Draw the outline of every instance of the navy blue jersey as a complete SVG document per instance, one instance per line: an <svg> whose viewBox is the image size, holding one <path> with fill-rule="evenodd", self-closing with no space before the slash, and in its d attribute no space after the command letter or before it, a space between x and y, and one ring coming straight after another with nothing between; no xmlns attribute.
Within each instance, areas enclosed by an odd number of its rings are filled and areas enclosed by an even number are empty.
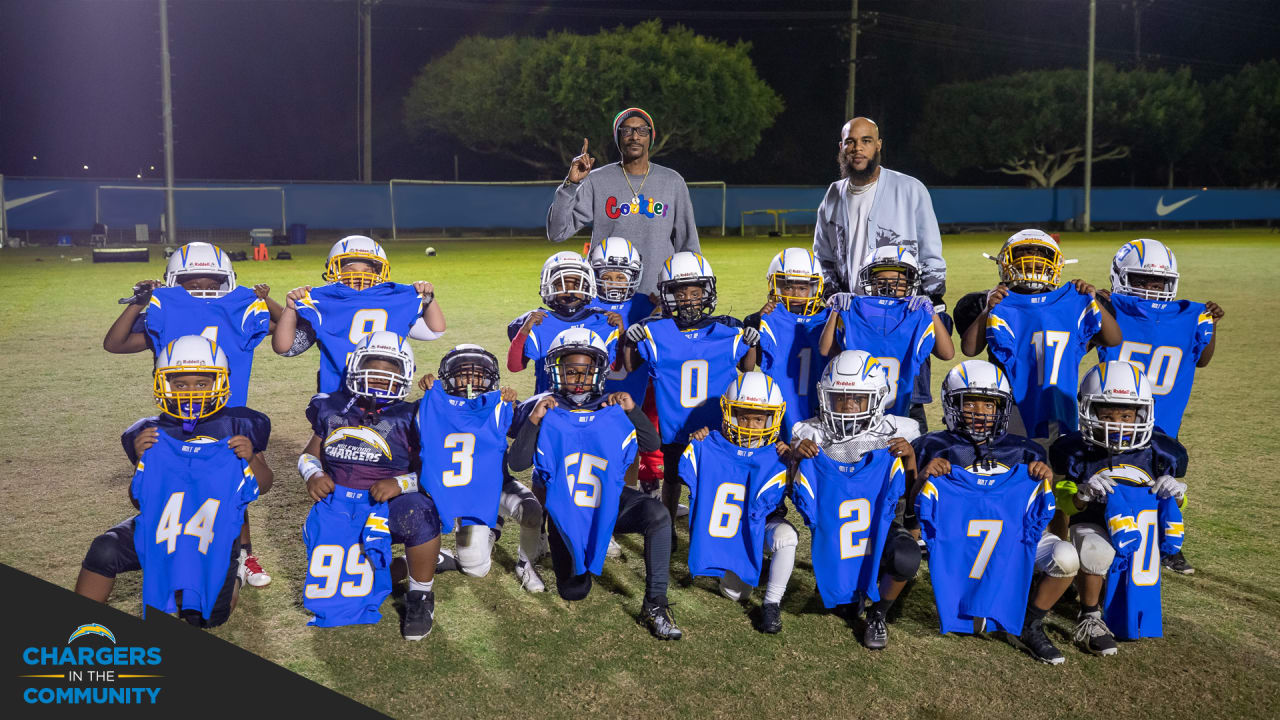
<svg viewBox="0 0 1280 720"><path fill-rule="evenodd" d="M857 296L852 299L851 309L839 313L839 325L836 335L843 350L863 350L868 352L886 368L894 395L885 413L907 417L917 373L932 351L936 340L932 315L925 309L909 310L909 300L900 298Z"/></svg>
<svg viewBox="0 0 1280 720"><path fill-rule="evenodd" d="M1111 296L1111 307L1124 339L1120 346L1096 348L1099 361L1120 360L1131 362L1144 370L1151 385L1155 408L1156 427L1172 437L1177 437L1193 384L1197 361L1214 336L1215 325L1204 304L1184 300L1172 302L1151 301L1114 292Z"/></svg>
<svg viewBox="0 0 1280 720"><path fill-rule="evenodd" d="M230 393L227 407L238 407L246 405L254 351L270 331L270 315L265 301L258 298L254 291L241 285L219 298L196 298L180 287L163 287L154 289L145 315L145 328L151 348L161 348L180 337L188 335L201 335L212 341L227 356Z"/></svg>
<svg viewBox="0 0 1280 720"><path fill-rule="evenodd" d="M743 448L732 443L716 431L712 431L704 441L692 440L684 451L679 462L679 479L690 487L689 525L690 535L688 564L691 575L721 577L728 570L752 587L758 583L762 565L767 516L779 506L787 490L787 467L771 444L760 448Z"/></svg>
<svg viewBox="0 0 1280 720"><path fill-rule="evenodd" d="M1188 459L1187 451L1178 441L1156 431L1148 447L1119 453L1109 453L1104 449L1088 444L1078 432L1065 435L1054 442L1049 451L1050 463L1055 474L1061 475L1078 486L1084 485L1094 474L1105 470L1117 479L1136 485L1151 486L1161 475L1170 475L1176 478L1185 477ZM1106 527L1104 503L1094 502L1071 516L1070 523L1090 523Z"/></svg>
<svg viewBox="0 0 1280 720"><path fill-rule="evenodd" d="M143 572L143 603L170 612L177 611L175 592L182 591L184 609L197 609L208 620L226 579L234 548L238 547L245 506L258 497L259 485L247 462L240 459L224 441L186 443L161 433L155 445L143 453L132 480L130 491L139 504L140 514L135 524L134 544Z"/></svg>
<svg viewBox="0 0 1280 720"><path fill-rule="evenodd" d="M1108 530L1116 555L1107 578L1105 622L1118 639L1134 640L1146 637L1162 637L1161 554L1174 554L1181 549L1184 533L1183 518L1176 499L1172 497L1161 500L1146 487L1120 483L1107 498L1105 511Z"/></svg>
<svg viewBox="0 0 1280 720"><path fill-rule="evenodd" d="M587 328L598 335L607 347L610 365L614 363L617 341L619 337L618 329L611 326L605 313L589 305L571 315L561 315L545 308L539 308L545 315L540 323L532 326L523 346L523 356L535 366L535 393L542 393L550 389L550 382L545 371L545 359L553 341L564 330L572 328ZM529 311L512 321L507 328L512 339L533 311Z"/></svg>
<svg viewBox="0 0 1280 720"><path fill-rule="evenodd" d="M130 464L137 465L138 459L134 450L134 441L141 432L150 427L157 427L161 433L185 442L211 442L224 440L237 435L246 436L251 442L255 453L265 452L269 439L271 427L269 418L260 412L244 407L232 408L228 407L209 417L201 419L188 431L181 420L168 415L151 416L140 419L124 431L121 437L122 446Z"/></svg>
<svg viewBox="0 0 1280 720"><path fill-rule="evenodd" d="M1048 437L1050 423L1056 421L1068 430L1075 430L1078 424L1077 397L1080 364L1088 348L1089 341L1101 328L1101 308L1091 297L1078 293L1073 285L1067 284L1051 292L1035 294L1011 293L987 313L986 339L992 359L1009 376L1015 403L1030 437Z"/></svg>
<svg viewBox="0 0 1280 720"><path fill-rule="evenodd" d="M333 492L313 505L306 519L303 532L308 558L308 568L304 586L304 607L314 615L307 624L322 627L377 623L381 618L380 607L391 590L389 564L391 560L391 538L388 522L388 504L374 501L368 492L335 485Z"/></svg>
<svg viewBox="0 0 1280 720"><path fill-rule="evenodd" d="M619 303L613 303L597 298L593 299L588 307L605 312L615 312L621 315L627 327L652 315L654 306L648 295L637 294L629 300ZM631 374L620 368L611 372L605 386L605 393L610 394L617 392L627 392L638 406L643 406L649 381L648 373L641 369Z"/></svg>
<svg viewBox="0 0 1280 720"><path fill-rule="evenodd" d="M750 349L742 339L742 328L715 321L705 321L682 331L671 318L663 318L644 322L646 338L636 346L637 353L648 363L649 374L652 379L663 444L683 444L688 442L689 433L702 427L719 427L721 413L719 398L737 376L737 364Z"/></svg>
<svg viewBox="0 0 1280 720"><path fill-rule="evenodd" d="M593 410L573 410L557 407L547 412L540 423L533 478L535 482L545 487L545 507L572 556L575 575L591 572L597 576L601 573L609 541L617 520L619 501L627 470L637 453L636 428L619 405L612 405Z"/></svg>
<svg viewBox="0 0 1280 720"><path fill-rule="evenodd" d="M1004 474L979 476L954 465L951 472L925 481L916 499L917 513L929 552L930 577L943 632L972 633L976 618L989 618L1002 631L1021 634L1034 568L1036 547L1056 508L1050 482L1031 478L1025 465L1019 465Z"/></svg>
<svg viewBox="0 0 1280 720"><path fill-rule="evenodd" d="M318 394L312 398L305 413L314 433L322 439L321 462L324 470L336 484L358 490L367 490L377 481L407 473L418 465L419 433L417 425L417 402L393 402L373 412L366 411L345 390L329 394Z"/></svg>
<svg viewBox="0 0 1280 720"><path fill-rule="evenodd" d="M926 434L911 442L915 451L917 468L924 468L932 459L939 458L977 474L998 474L1007 472L1015 466L1035 462L1047 462L1047 453L1042 446L1026 438L1006 433L997 439L977 446L963 435L945 430Z"/></svg>
<svg viewBox="0 0 1280 720"><path fill-rule="evenodd" d="M817 585L825 607L830 608L864 597L874 602L879 600L878 583L881 558L898 502L905 490L905 477L902 462L885 448L868 452L853 463L841 463L822 453L811 459L801 459L791 488L793 501L812 533L812 563Z"/></svg>
<svg viewBox="0 0 1280 720"><path fill-rule="evenodd" d="M446 394L442 383L436 381L419 402L418 426L421 430L421 463L419 477L420 487L432 497L440 517L443 532L452 532L458 519L465 525L480 524L495 527L497 520L498 506L504 479L504 459L507 447L506 435L512 424L513 412L512 405L501 400L500 391L495 390L473 399L462 398Z"/></svg>
<svg viewBox="0 0 1280 720"><path fill-rule="evenodd" d="M366 334L381 330L388 330L405 337L423 312L422 299L412 285L386 282L358 291L338 282L311 289L307 296L295 304L299 318L312 326L322 354L318 379L318 392L330 393L342 388L347 359Z"/></svg>
<svg viewBox="0 0 1280 720"><path fill-rule="evenodd" d="M797 315L779 303L770 314L749 316L743 323L758 328L760 333L760 370L772 378L781 390L786 406L780 439L790 443L792 427L797 423L817 415L818 403L816 384L828 361L819 351L820 340L831 309L824 308L814 315Z"/></svg>

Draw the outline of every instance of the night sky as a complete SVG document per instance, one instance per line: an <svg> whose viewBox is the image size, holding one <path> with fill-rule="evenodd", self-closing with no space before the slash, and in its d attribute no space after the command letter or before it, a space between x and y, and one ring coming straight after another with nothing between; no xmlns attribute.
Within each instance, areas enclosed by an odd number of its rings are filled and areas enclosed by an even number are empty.
<svg viewBox="0 0 1280 720"><path fill-rule="evenodd" d="M401 121L401 102L419 68L467 35L543 34L560 28L585 33L656 17L726 41L750 40L757 72L783 97L786 107L750 161L735 163L669 154L660 159L692 180L723 180L738 184L825 184L836 177L835 143L844 113L848 27L827 13L848 13L848 1L504 2L445 0L386 0L374 9L374 178L452 179L455 153L464 180L532 179L532 170L499 157L474 154L441 136L419 146L408 139ZM179 179L352 180L358 177L356 0L169 0L177 170ZM158 13L156 0L0 0L0 173L12 176L122 178L162 176ZM886 165L936 183L1016 184L1018 180L979 172L943 179L907 143L921 102L932 85L1027 69L1085 66L1088 0L860 0L861 12L880 15L859 37L858 107L881 123ZM1136 0L1142 4L1142 50L1148 67L1190 66L1198 79L1208 82L1247 63L1280 56L1280 0ZM1098 0L1098 60L1133 64L1133 0ZM1096 169L1099 183L1130 184L1123 160ZM661 109L649 108L661 128Z"/></svg>

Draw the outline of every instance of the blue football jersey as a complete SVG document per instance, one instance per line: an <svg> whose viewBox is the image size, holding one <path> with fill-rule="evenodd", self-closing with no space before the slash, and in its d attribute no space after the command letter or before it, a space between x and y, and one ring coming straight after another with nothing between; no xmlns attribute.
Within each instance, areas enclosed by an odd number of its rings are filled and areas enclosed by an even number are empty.
<svg viewBox="0 0 1280 720"><path fill-rule="evenodd" d="M129 490L139 504L140 514L136 522L134 544L143 572L144 618L146 605L174 613L177 609L175 592L183 591L183 608L198 609L207 621L227 576L233 548L238 546L245 507L259 496L258 482L247 464L224 441L185 443L161 432L156 443L141 455Z"/></svg>
<svg viewBox="0 0 1280 720"><path fill-rule="evenodd" d="M1008 472L995 475L979 475L953 466L951 473L925 480L916 499L917 513L929 552L930 577L943 632L973 633L975 619L986 617L1007 633L1021 634L1034 568L1036 546L1056 509L1050 482L1037 480L1028 474L1026 466L1018 465Z"/></svg>
<svg viewBox="0 0 1280 720"><path fill-rule="evenodd" d="M1134 363L1144 370L1152 387L1156 427L1172 437L1177 437L1193 384L1197 361L1214 336L1215 323L1203 304L1185 300L1170 302L1149 301L1132 296L1113 293L1110 297L1115 318L1122 332L1123 342L1118 346L1096 348L1099 361L1122 360Z"/></svg>
<svg viewBox="0 0 1280 720"><path fill-rule="evenodd" d="M892 404L885 410L888 414L907 416L917 373L932 351L936 340L932 317L925 308L911 312L907 299L869 296L855 296L849 310L839 313L840 326L836 332L843 350L864 350L877 359L887 370L891 387L895 392Z"/></svg>
<svg viewBox="0 0 1280 720"><path fill-rule="evenodd" d="M606 312L616 312L622 316L628 327L652 315L655 306L647 295L638 293L629 300L619 303L613 303L597 298L590 303L588 307ZM605 390L608 395L617 392L627 392L638 406L643 406L647 392L649 381L648 373L643 370L630 373L620 368L611 372L606 383Z"/></svg>
<svg viewBox="0 0 1280 720"><path fill-rule="evenodd" d="M1054 442L1049 451L1050 463L1054 472L1079 486L1083 485L1096 473L1105 470L1113 476L1135 485L1151 486L1162 474L1179 478L1185 476L1188 462L1187 450L1176 440L1156 431L1149 445L1143 448L1116 453L1088 444L1078 432L1066 434ZM1107 528L1104 503L1093 502L1070 517L1070 524L1090 523Z"/></svg>
<svg viewBox="0 0 1280 720"><path fill-rule="evenodd" d="M718 322L705 322L687 330L681 331L671 318L663 318L644 323L646 338L636 346L638 354L647 362L653 385L663 444L683 444L688 442L689 433L704 426L715 428L721 426L719 397L737 377L737 364L749 349L742 339L742 329Z"/></svg>
<svg viewBox="0 0 1280 720"><path fill-rule="evenodd" d="M555 338L566 329L575 328L586 328L596 333L604 342L608 350L611 366L615 358L616 345L619 335L617 329L610 325L605 314L589 306L570 316L563 316L546 309L541 309L546 315L539 324L533 326L525 340L523 354L533 364L535 372L535 393L547 392L551 387L545 371L545 357ZM512 322L518 331L529 312Z"/></svg>
<svg viewBox="0 0 1280 720"><path fill-rule="evenodd" d="M692 440L684 451L679 463L679 479L690 487L690 509L689 516L690 544L687 563L693 576L722 577L726 571L731 571L744 582L753 586L758 583L762 565L767 516L779 506L787 490L787 465L780 460L773 444L758 448L744 448L731 443L717 431L712 431L704 441Z"/></svg>
<svg viewBox="0 0 1280 720"><path fill-rule="evenodd" d="M507 446L506 436L512 424L513 412L511 404L502 401L498 389L469 400L445 393L442 383L436 381L419 402L418 426L421 430L419 485L434 500L444 533L452 532L457 520L466 525L479 524L496 527L499 500L505 476L503 463Z"/></svg>
<svg viewBox="0 0 1280 720"><path fill-rule="evenodd" d="M637 452L636 429L619 405L610 405L591 411L574 411L558 407L547 412L540 424L533 476L535 482L545 487L545 507L572 556L575 576L588 572L597 575L601 573L608 545L617 519L619 499L625 482L625 475Z"/></svg>
<svg viewBox="0 0 1280 720"><path fill-rule="evenodd" d="M317 394L312 399L305 413L314 433L322 439L321 462L324 470L336 484L358 490L367 490L377 481L407 473L416 465L419 454L419 433L417 425L418 402L393 402L374 412L368 412L358 405L349 393L340 391L330 394Z"/></svg>
<svg viewBox="0 0 1280 720"><path fill-rule="evenodd" d="M879 600L878 583L881 558L898 502L905 490L905 476L901 460L884 448L865 453L856 463L841 463L822 453L811 459L801 459L793 481L792 500L811 530L813 570L824 606L828 608L853 602L862 596L874 602Z"/></svg>
<svg viewBox="0 0 1280 720"><path fill-rule="evenodd" d="M307 624L322 627L378 623L381 618L380 607L391 590L390 563L392 555L387 503L374 501L368 492L335 485L333 492L313 505L305 521L303 533L308 559L307 573L304 583L304 607L314 615Z"/></svg>
<svg viewBox="0 0 1280 720"><path fill-rule="evenodd" d="M388 330L405 337L423 312L422 299L412 285L386 282L358 291L340 283L334 283L314 288L296 305L299 318L309 323L316 334L316 341L322 353L318 379L318 392L325 393L341 389L348 356L365 335L380 330Z"/></svg>
<svg viewBox="0 0 1280 720"><path fill-rule="evenodd" d="M797 423L817 415L818 403L816 384L828 361L819 351L820 340L831 309L824 308L814 315L797 315L780 304L768 315L752 316L748 321L757 317L761 341L759 369L772 378L782 392L786 406L780 439L790 443L792 427Z"/></svg>
<svg viewBox="0 0 1280 720"><path fill-rule="evenodd" d="M122 446L130 464L136 465L139 459L134 452L134 440L143 430L155 426L162 433L183 442L217 442L240 434L249 438L255 453L265 452L268 443L271 429L270 419L262 413L245 407L228 407L209 417L200 419L188 430L183 421L167 414L141 418L123 432L121 439Z"/></svg>
<svg viewBox="0 0 1280 720"><path fill-rule="evenodd" d="M1184 534L1183 517L1174 497L1161 500L1146 487L1120 483L1106 499L1107 527L1116 555L1107 578L1105 622L1118 639L1134 640L1146 637L1162 637L1161 554L1173 554L1181 550Z"/></svg>
<svg viewBox="0 0 1280 720"><path fill-rule="evenodd" d="M246 406L254 352L270 330L270 315L266 304L249 288L238 286L220 298L196 298L180 287L163 287L154 290L144 316L146 333L152 348L161 348L179 337L187 335L201 335L211 340L226 354L231 392L227 407Z"/></svg>
<svg viewBox="0 0 1280 720"><path fill-rule="evenodd" d="M916 466L923 469L932 459L940 458L974 473L986 475L1006 473L1015 466L1039 462L1047 462L1047 453L1042 446L1024 437L1005 433L999 438L977 446L965 436L946 430L924 434L912 442L916 455Z"/></svg>

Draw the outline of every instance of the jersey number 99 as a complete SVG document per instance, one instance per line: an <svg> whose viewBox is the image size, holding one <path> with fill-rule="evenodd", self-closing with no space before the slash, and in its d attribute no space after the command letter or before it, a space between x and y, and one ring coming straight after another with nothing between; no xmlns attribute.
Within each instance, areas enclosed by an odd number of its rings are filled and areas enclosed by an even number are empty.
<svg viewBox="0 0 1280 720"><path fill-rule="evenodd" d="M364 555L360 544L356 543L345 549L337 545L318 545L313 550L308 572L310 576L324 580L324 585L309 583L304 588L305 597L309 599L324 599L329 598L340 592L341 596L351 598L367 596L373 587L374 575L373 570ZM355 579L341 581L344 568L347 575Z"/></svg>

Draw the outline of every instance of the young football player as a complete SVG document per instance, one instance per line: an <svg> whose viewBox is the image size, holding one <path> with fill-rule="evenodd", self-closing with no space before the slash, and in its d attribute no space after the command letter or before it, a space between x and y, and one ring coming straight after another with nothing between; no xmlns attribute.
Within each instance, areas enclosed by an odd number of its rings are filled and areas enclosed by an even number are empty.
<svg viewBox="0 0 1280 720"><path fill-rule="evenodd" d="M497 357L476 344L455 345L441 360L437 374L426 374L418 384L426 392L419 405L419 427L422 431L420 485L434 500L445 532L452 532L457 523L456 553L443 549L437 572L456 568L468 576L485 577L491 568L491 552L501 530L502 519L511 519L520 525L520 540L515 574L528 592L544 592L545 586L535 567L542 545L543 508L529 488L507 475L504 459L517 396L514 388L500 387Z"/></svg>
<svg viewBox="0 0 1280 720"><path fill-rule="evenodd" d="M768 286L767 300L760 311L745 318L742 324L760 331L760 369L778 385L785 402L786 411L780 437L784 442L790 440L791 426L816 414L816 383L827 361L819 350L820 341L830 310L823 305L823 278L821 268L810 250L802 248L787 248L772 259L766 275Z"/></svg>
<svg viewBox="0 0 1280 720"><path fill-rule="evenodd" d="M1176 299L1179 275L1173 251L1157 240L1138 239L1125 244L1116 253L1111 266L1111 290L1097 290L1099 303L1113 314L1125 340L1118 347L1098 347L1098 361L1117 360L1129 361L1145 371L1152 386L1156 429L1176 439L1197 369L1206 367L1212 359L1216 345L1216 330L1225 312L1213 301L1202 303ZM1181 574L1193 574L1194 570L1180 550L1161 559L1166 568Z"/></svg>
<svg viewBox="0 0 1280 720"><path fill-rule="evenodd" d="M382 330L419 340L434 340L441 336L447 327L431 282L418 281L408 285L390 282L390 263L382 246L367 236L351 235L340 240L330 248L323 278L329 283L321 287L303 286L292 290L272 336L272 346L276 353L288 356L296 355L310 346L310 342L299 342L298 330L319 345L322 356L317 378L318 393L329 393L341 390L348 358L365 335Z"/></svg>
<svg viewBox="0 0 1280 720"><path fill-rule="evenodd" d="M1013 401L1011 388L1003 372L993 364L980 360L967 360L952 368L942 384L942 406L946 430L925 434L913 443L919 468L919 481L909 494L908 501L911 512L907 527L918 533L914 509L920 482L949 474L954 465L979 476L1003 475L1018 465L1026 465L1031 476L1041 480L1052 479L1045 449L1033 441L1007 432ZM1031 596L1022 630L1016 640L1032 657L1049 664L1061 664L1065 659L1043 631L1044 618L1072 582L1079 569L1079 559L1074 545L1046 531L1036 545L1035 572L1039 578Z"/></svg>
<svg viewBox="0 0 1280 720"><path fill-rule="evenodd" d="M790 449L778 440L785 409L781 388L767 375L754 370L739 376L721 397L721 426L717 432L704 427L691 433L691 440L680 459L679 478L690 488L690 543L688 563L692 576L720 577L719 592L734 601L746 602L759 581L766 547L773 556L757 629L773 635L781 631L781 601L794 566L798 536L794 527L786 521L783 500L786 493L788 468L783 457Z"/></svg>
<svg viewBox="0 0 1280 720"><path fill-rule="evenodd" d="M1158 536L1182 536L1182 520L1177 507L1185 499L1186 485L1182 480L1187 468L1187 451L1178 441L1155 429L1153 397L1149 380L1137 365L1122 361L1109 361L1092 368L1081 381L1079 395L1079 431L1061 435L1048 450L1054 472L1066 477L1056 487L1070 515L1070 538L1078 552L1081 572L1076 581L1081 607L1074 638L1084 651L1100 655L1113 655L1119 650L1110 626L1111 608L1105 621L1101 607L1108 573L1118 570L1113 563L1121 549L1125 556L1135 555L1126 577L1148 587L1157 587L1161 568L1158 544L1176 552L1176 543L1158 543ZM1155 605L1146 609L1157 629L1159 624L1159 594L1144 598ZM1150 634L1150 626L1146 632L1126 633L1126 638ZM1139 530L1140 538L1130 538L1129 530ZM1141 601L1136 592L1129 603ZM1128 613L1117 619L1128 620ZM1115 509L1124 506L1118 516Z"/></svg>
<svg viewBox="0 0 1280 720"><path fill-rule="evenodd" d="M604 339L612 367L619 328L623 326L622 316L616 311L601 311L592 306L597 294L595 271L578 253L564 250L553 255L544 263L540 278L540 294L546 308L531 310L508 324L508 336L512 340L507 357L507 369L513 372L520 372L533 360L535 369L535 393L545 393L549 387L545 366L545 359L551 343L565 329L579 327L590 329Z"/></svg>
<svg viewBox="0 0 1280 720"><path fill-rule="evenodd" d="M661 496L673 519L677 514L681 489L678 473L680 459L692 431L717 422L719 414L719 397L736 377L738 370L747 371L755 368L759 336L757 329L744 327L735 317L712 315L716 305L716 278L709 263L698 253L678 252L665 262L659 273L658 287L663 311L661 318L646 319L627 328L621 354L622 366L631 373L646 363L652 379L662 441L664 476Z"/></svg>
<svg viewBox="0 0 1280 720"><path fill-rule="evenodd" d="M866 351L843 351L831 360L818 382L819 414L794 426L792 448L800 463L793 478L792 499L814 534L814 569L825 606L829 608L858 601L858 612L864 597L872 603L866 614L863 642L868 649L883 649L887 644L887 613L908 582L916 576L922 557L921 548L897 516L898 502L915 478L915 455L910 443L919 436L918 424L909 418L885 414L893 396L886 369Z"/></svg>
<svg viewBox="0 0 1280 720"><path fill-rule="evenodd" d="M605 395L604 386L609 368L608 351L601 337L586 328L569 328L554 339L546 356L551 392L530 398L516 410L516 437L508 453L508 466L516 473L534 466L535 490L551 518L549 541L558 594L567 601L584 599L592 587L592 576L601 573L610 536L615 532L644 535L646 586L641 618L655 638L677 640L684 635L671 616L667 596L671 543L671 517L659 501L626 485L623 477L638 451L650 451L658 446L657 432L627 393Z"/></svg>
<svg viewBox="0 0 1280 720"><path fill-rule="evenodd" d="M184 336L159 347L152 390L161 415L139 419L120 438L128 461L138 469L130 489L130 501L140 509L143 494L169 508L175 495L190 492L158 520L146 509L95 538L85 556L74 590L80 595L105 603L119 573L142 570L161 544L167 545L165 555L176 555L201 577L161 571L168 563L157 564L154 581L164 585L160 592L192 591L177 603L185 620L205 628L224 624L235 606L242 581L239 525L244 515L235 508L271 487L274 476L262 457L270 435L270 420L263 414L245 407L229 407L231 381L226 353L206 337ZM206 477L183 488L184 467L147 452L163 441L167 457L172 444L189 449L188 456L209 451L199 462ZM240 463L225 473L214 472L218 456L230 452ZM167 609L168 601L153 605ZM225 502L230 511L218 511Z"/></svg>
<svg viewBox="0 0 1280 720"><path fill-rule="evenodd" d="M362 337L349 358L342 388L313 396L306 413L314 433L297 463L311 499L319 504L334 492L366 493L371 502L388 503L390 542L404 544L408 586L400 633L405 640L420 640L432 631L435 605L433 582L440 543L440 521L432 498L419 490L416 468L419 456L418 402L405 402L415 369L413 353L406 339L386 330L377 330ZM391 567L393 582L401 569L398 562ZM359 552L358 545L348 551ZM344 563L359 563L348 558Z"/></svg>
<svg viewBox="0 0 1280 720"><path fill-rule="evenodd" d="M829 315L819 345L822 355L829 356L841 350L867 350L885 368L894 392L888 411L895 415L912 417L922 428L926 427L922 404L933 400L927 389L920 393L917 378L923 372L925 388L928 383L928 359L931 354L945 361L954 357L950 319L945 313L935 312L932 300L919 294L919 272L914 255L901 247L880 247L859 271L860 296L842 292L831 297L830 303L839 310Z"/></svg>

